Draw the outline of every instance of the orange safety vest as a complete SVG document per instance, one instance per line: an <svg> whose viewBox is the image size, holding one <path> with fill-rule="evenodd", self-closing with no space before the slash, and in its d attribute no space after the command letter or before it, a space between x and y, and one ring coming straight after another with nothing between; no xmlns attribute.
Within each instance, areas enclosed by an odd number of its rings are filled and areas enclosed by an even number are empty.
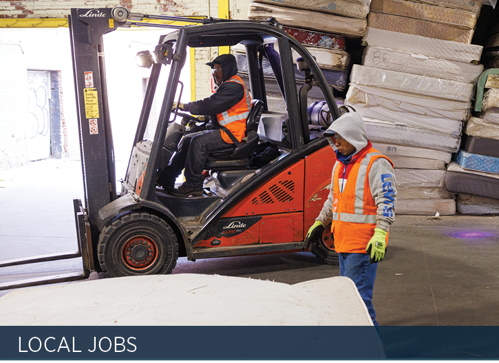
<svg viewBox="0 0 499 363"><path fill-rule="evenodd" d="M346 166L337 160L333 168L332 186L333 188L333 203L332 212L333 218L331 231L334 237L335 252L339 253L361 253L366 254L366 247L373 235L377 217L377 207L371 193L369 182L369 174L373 162L379 158L385 158L393 165L393 163L385 156L372 147L370 141L368 146L359 153L353 157L351 162ZM388 240L388 233L386 237L386 243ZM346 179L346 183L340 179ZM342 186L344 191L339 190ZM339 185L344 182L343 186Z"/></svg>
<svg viewBox="0 0 499 363"><path fill-rule="evenodd" d="M243 85L245 96L235 105L228 110L217 115L217 119L220 125L226 127L240 143L245 136L246 126L246 120L251 109L251 96L242 80L239 76L235 75L225 82L233 82ZM229 136L222 130L221 131L223 140L228 143L233 143Z"/></svg>

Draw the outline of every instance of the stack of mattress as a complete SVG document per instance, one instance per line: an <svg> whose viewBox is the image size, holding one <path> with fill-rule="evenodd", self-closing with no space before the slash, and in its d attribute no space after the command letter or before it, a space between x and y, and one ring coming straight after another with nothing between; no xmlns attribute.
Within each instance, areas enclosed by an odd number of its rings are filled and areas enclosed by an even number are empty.
<svg viewBox="0 0 499 363"><path fill-rule="evenodd" d="M285 31L304 45L316 59L319 66L325 73L329 73L328 77L335 80L331 85L338 91L345 92L348 80L348 71L350 63L350 57L345 48L345 37L354 38L360 38L365 34L367 25L366 17L369 12L370 0L253 0L249 8L248 19L256 21L264 21L272 17L284 26ZM299 57L299 53L293 52L293 60Z"/></svg>
<svg viewBox="0 0 499 363"><path fill-rule="evenodd" d="M458 0L433 0L420 3L402 0L372 0L367 32L362 41L366 47L361 65L354 65L350 77L351 81L345 103L353 106L364 117L368 134L375 147L393 160L400 192L396 207L397 214L433 214L450 215L456 213L456 203L451 194L446 191L443 181L445 177L445 166L459 149L463 124L470 116L474 86L483 70L483 65L478 65L483 47L469 44L481 5ZM409 184L399 177L401 173L414 176Z"/></svg>

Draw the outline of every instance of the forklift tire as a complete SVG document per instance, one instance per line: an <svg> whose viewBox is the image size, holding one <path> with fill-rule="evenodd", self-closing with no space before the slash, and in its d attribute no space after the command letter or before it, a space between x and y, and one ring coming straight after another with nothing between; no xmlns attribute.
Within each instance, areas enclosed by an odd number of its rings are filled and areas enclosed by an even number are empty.
<svg viewBox="0 0 499 363"><path fill-rule="evenodd" d="M167 274L171 273L176 264L179 252L177 237L172 229L165 221L154 215L147 213L132 213L121 216L110 225L105 227L101 232L98 244L98 259L103 271L107 277L115 277L136 275Z"/></svg>
<svg viewBox="0 0 499 363"><path fill-rule="evenodd" d="M334 250L334 241L333 237L331 233L331 223L325 227L322 236L318 242L315 245L312 251L318 260L322 263L329 265L339 265L339 258L338 254Z"/></svg>

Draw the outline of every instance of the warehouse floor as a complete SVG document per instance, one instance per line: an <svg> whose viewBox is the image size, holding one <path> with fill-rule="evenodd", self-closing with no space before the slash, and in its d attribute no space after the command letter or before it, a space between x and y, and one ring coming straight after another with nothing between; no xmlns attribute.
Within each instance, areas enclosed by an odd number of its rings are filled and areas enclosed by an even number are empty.
<svg viewBox="0 0 499 363"><path fill-rule="evenodd" d="M499 325L499 273L496 269L499 252L499 217L477 217L457 216L436 218L423 216L398 216L391 230L387 258L379 265L374 294L374 303L380 325L409 326ZM0 261L30 256L76 250L76 241L72 208L72 198L82 198L81 163L77 160L55 160L49 159L18 168L0 172ZM338 266L320 265L310 252L198 260L193 262L180 258L173 274L193 273L248 277L292 284L304 281L339 275ZM41 276L81 270L81 261L77 259L66 260L0 269L0 283ZM123 170L123 164L117 163L118 176ZM100 274L92 273L91 279L101 278ZM4 295L9 291L0 291L0 296Z"/></svg>

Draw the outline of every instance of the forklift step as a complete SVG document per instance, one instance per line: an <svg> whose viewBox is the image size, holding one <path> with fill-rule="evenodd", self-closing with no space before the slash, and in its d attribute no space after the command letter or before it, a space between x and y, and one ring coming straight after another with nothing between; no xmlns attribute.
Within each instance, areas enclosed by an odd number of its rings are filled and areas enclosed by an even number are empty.
<svg viewBox="0 0 499 363"><path fill-rule="evenodd" d="M293 242L289 243L270 244L272 243L246 246L233 246L227 247L205 248L194 249L192 255L194 259L210 258L230 256L246 255L253 254L275 252L298 250L302 250L305 242Z"/></svg>

